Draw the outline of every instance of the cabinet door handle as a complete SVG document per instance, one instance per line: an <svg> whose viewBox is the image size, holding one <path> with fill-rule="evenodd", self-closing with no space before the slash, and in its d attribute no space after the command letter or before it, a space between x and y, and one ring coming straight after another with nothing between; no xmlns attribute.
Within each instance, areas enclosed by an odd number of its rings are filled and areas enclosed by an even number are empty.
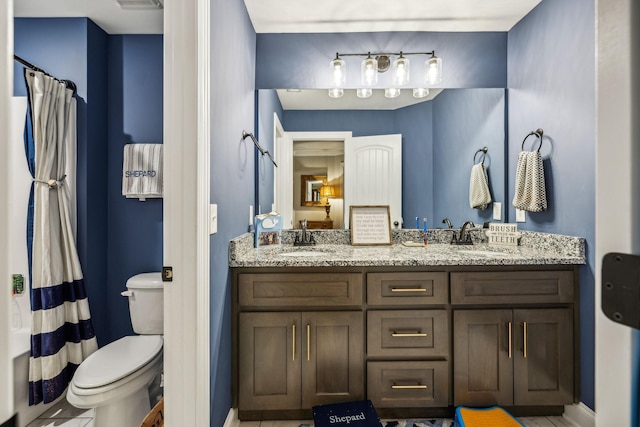
<svg viewBox="0 0 640 427"><path fill-rule="evenodd" d="M428 388L427 385L392 385L391 388L394 389L426 389Z"/></svg>
<svg viewBox="0 0 640 427"><path fill-rule="evenodd" d="M391 292L426 292L426 289L424 288L393 288L392 287Z"/></svg>
<svg viewBox="0 0 640 427"><path fill-rule="evenodd" d="M292 361L295 361L295 350L296 332L296 328L295 324L296 323L292 324Z"/></svg>
<svg viewBox="0 0 640 427"><path fill-rule="evenodd" d="M523 323L523 357L526 358L527 358L527 323L525 320Z"/></svg>
<svg viewBox="0 0 640 427"><path fill-rule="evenodd" d="M511 359L512 357L512 321L508 322L508 358Z"/></svg>
<svg viewBox="0 0 640 427"><path fill-rule="evenodd" d="M311 325L307 324L307 361L311 360L310 359L310 326Z"/></svg>
<svg viewBox="0 0 640 427"><path fill-rule="evenodd" d="M423 333L419 331L418 331L414 333L402 333L392 332L391 335L393 337L425 337L428 335L425 333Z"/></svg>

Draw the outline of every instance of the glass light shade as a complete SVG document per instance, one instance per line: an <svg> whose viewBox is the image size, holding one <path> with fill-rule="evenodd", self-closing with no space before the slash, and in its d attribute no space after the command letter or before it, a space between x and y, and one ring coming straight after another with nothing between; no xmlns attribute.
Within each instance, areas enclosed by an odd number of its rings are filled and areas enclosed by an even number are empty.
<svg viewBox="0 0 640 427"><path fill-rule="evenodd" d="M385 97L388 98L395 98L399 96L401 92L399 88L386 88L385 91Z"/></svg>
<svg viewBox="0 0 640 427"><path fill-rule="evenodd" d="M345 61L339 58L336 58L330 62L330 66L331 78L332 84L337 87L341 87L345 85L346 81L346 65Z"/></svg>
<svg viewBox="0 0 640 427"><path fill-rule="evenodd" d="M358 98L367 98L371 96L372 94L372 89L370 88L358 88L356 92Z"/></svg>
<svg viewBox="0 0 640 427"><path fill-rule="evenodd" d="M368 57L361 62L361 84L365 86L372 86L376 84L378 80L378 61L374 58Z"/></svg>
<svg viewBox="0 0 640 427"><path fill-rule="evenodd" d="M403 86L408 84L410 76L410 61L406 58L401 56L393 62L392 71L392 76L393 84L397 86Z"/></svg>
<svg viewBox="0 0 640 427"><path fill-rule="evenodd" d="M423 98L429 95L429 90L426 88L414 88L413 91L413 97L418 98Z"/></svg>
<svg viewBox="0 0 640 427"><path fill-rule="evenodd" d="M440 83L442 79L442 60L434 55L425 62L425 83L432 85Z"/></svg>
<svg viewBox="0 0 640 427"><path fill-rule="evenodd" d="M341 88L332 88L328 90L328 93L331 98L339 98L343 96L344 92L345 91Z"/></svg>

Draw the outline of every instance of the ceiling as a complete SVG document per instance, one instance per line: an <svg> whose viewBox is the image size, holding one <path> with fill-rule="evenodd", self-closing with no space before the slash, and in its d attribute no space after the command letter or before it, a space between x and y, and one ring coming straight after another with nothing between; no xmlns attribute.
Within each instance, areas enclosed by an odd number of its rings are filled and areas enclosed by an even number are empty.
<svg viewBox="0 0 640 427"><path fill-rule="evenodd" d="M507 32L543 0L321 0L244 0L250 18L257 33L304 33L404 31L454 32ZM149 10L123 10L117 5L116 0L14 0L14 17L88 17L109 34L163 34L163 9ZM354 96L345 95L342 101L329 98L325 91L307 91L307 93L280 93L284 109L295 109L300 105L312 105L310 98L314 95L330 109L371 108L394 109L424 101L405 97L394 100L391 106L382 96L379 100L387 103L378 107L365 106ZM427 100L438 95L434 91Z"/></svg>

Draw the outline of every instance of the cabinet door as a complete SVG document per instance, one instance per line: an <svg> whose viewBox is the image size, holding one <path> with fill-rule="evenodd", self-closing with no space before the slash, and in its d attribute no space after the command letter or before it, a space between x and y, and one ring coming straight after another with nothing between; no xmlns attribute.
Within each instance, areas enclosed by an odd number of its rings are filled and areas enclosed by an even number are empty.
<svg viewBox="0 0 640 427"><path fill-rule="evenodd" d="M307 408L317 405L364 399L364 345L363 312L303 312L302 319L302 407Z"/></svg>
<svg viewBox="0 0 640 427"><path fill-rule="evenodd" d="M300 371L301 367L300 340L300 313L282 312L284 313L240 313L239 317L239 410L296 409L300 407Z"/></svg>
<svg viewBox="0 0 640 427"><path fill-rule="evenodd" d="M454 310L454 405L488 406L495 405L511 406L513 402L513 347L510 333L513 329L512 316L512 310Z"/></svg>
<svg viewBox="0 0 640 427"><path fill-rule="evenodd" d="M573 403L574 368L573 347L573 314L571 309L522 309L514 310L514 319L516 348L514 358L514 405L557 405Z"/></svg>

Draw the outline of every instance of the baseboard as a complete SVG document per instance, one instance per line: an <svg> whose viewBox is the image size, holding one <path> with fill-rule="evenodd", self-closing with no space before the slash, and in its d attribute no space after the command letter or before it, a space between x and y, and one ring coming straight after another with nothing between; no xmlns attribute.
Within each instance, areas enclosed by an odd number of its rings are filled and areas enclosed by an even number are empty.
<svg viewBox="0 0 640 427"><path fill-rule="evenodd" d="M595 412L585 405L584 403L580 402L579 404L569 405L565 406L565 411L563 417L576 424L581 427L595 427Z"/></svg>
<svg viewBox="0 0 640 427"><path fill-rule="evenodd" d="M237 408L231 408L225 420L223 427L239 427L240 425L240 421L238 418L238 413Z"/></svg>

